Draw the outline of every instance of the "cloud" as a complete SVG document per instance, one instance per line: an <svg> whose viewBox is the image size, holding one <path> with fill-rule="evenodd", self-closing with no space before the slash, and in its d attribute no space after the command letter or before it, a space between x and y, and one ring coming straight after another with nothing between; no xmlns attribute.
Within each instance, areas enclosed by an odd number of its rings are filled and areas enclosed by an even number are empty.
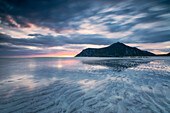
<svg viewBox="0 0 170 113"><path fill-rule="evenodd" d="M37 55L39 54L43 54L42 51L37 50L33 50L26 48L14 46L10 45L12 44L7 44L5 45L0 43L1 44L0 47L0 56L8 56L23 55L28 55L37 54Z"/></svg>
<svg viewBox="0 0 170 113"><path fill-rule="evenodd" d="M170 41L168 41L166 42L152 43L127 43L127 45L134 47L138 47L139 49L146 50L152 52L154 52L156 54L164 54L170 52L170 48L169 44L170 46Z"/></svg>
<svg viewBox="0 0 170 113"><path fill-rule="evenodd" d="M29 23L32 23L38 26L47 27L54 30L58 32L62 30L73 28L75 29L78 27L76 26L70 26L68 25L70 21L78 20L80 19L91 15L92 11L90 12L89 8L91 7L92 9L93 5L93 2L90 2L90 0L88 0L85 2L81 0L80 1L74 0L57 0L45 1L25 0L20 0L16 1L0 1L1 6L4 6L0 8L1 15L0 13L2 24L5 24L11 27L30 27ZM88 11L89 9L89 13Z"/></svg>
<svg viewBox="0 0 170 113"><path fill-rule="evenodd" d="M64 51L74 51L77 49L84 48L76 46L72 48L72 46L71 45L68 49L67 45L71 44L78 45L82 44L87 45L85 44L98 45L108 45L115 41L114 39L104 38L102 36L98 35L72 35L72 37L60 36L45 35L35 34L28 34L31 36L35 36L35 38L13 38L9 36L4 34L0 34L0 44L1 50L0 48L1 53L0 56L13 55L24 55L24 54L28 55L35 54L35 55L49 53L54 53ZM66 46L67 48L64 47Z"/></svg>
<svg viewBox="0 0 170 113"><path fill-rule="evenodd" d="M124 39L124 42L131 43L155 43L162 42L166 42L170 40L169 36L170 36L169 30L163 31L157 31L145 29L146 30L142 29L143 30L139 29L138 30L134 30L133 32L134 33L128 36L131 38Z"/></svg>
<svg viewBox="0 0 170 113"><path fill-rule="evenodd" d="M7 1L0 1L1 6L0 10L1 14L0 13L2 24L4 24L13 27L30 27L30 23L43 27L47 27L56 31L59 32L63 30L71 29L75 29L75 30L79 29L79 25L71 25L69 24L70 22L81 21L82 19L90 17L95 15L104 16L111 15L115 15L114 18L119 20L123 15L131 15L131 16L143 13L148 13L149 15L145 17L139 18L138 22L143 22L152 21L153 23L153 20L157 21L163 19L158 15L162 14L166 14L168 11L169 2L165 0L165 1L158 0L158 1L151 0L149 1L140 1L139 3L134 0L130 1L116 0L113 1L109 0L101 1L103 0L92 0L94 1L88 0L85 1L81 0L51 0L50 2L46 1L24 0L13 1L9 1L5 0ZM155 6L157 10L152 10L155 9ZM143 4L142 6L140 5Z"/></svg>
<svg viewBox="0 0 170 113"><path fill-rule="evenodd" d="M41 34L28 34L28 36L44 36Z"/></svg>
<svg viewBox="0 0 170 113"><path fill-rule="evenodd" d="M170 13L170 0L143 0L136 2L136 0L81 0L52 0L48 1L40 0L0 0L0 29L1 27L0 42L3 49L4 47L4 55L6 50L13 51L27 51L22 54L34 54L39 53L37 54L45 53L45 51L38 50L34 53L34 52L25 46L29 46L38 48L46 48L46 52L51 51L48 48L61 46L64 47L68 44L74 44L81 45L85 44L98 45L108 45L113 43L119 41L127 43L156 43L165 42L169 41L170 34L169 31L170 21L169 17ZM23 49L18 46L24 46ZM2 45L5 43L10 45ZM36 52L39 51L40 53Z"/></svg>
<svg viewBox="0 0 170 113"><path fill-rule="evenodd" d="M14 45L21 45L30 46L45 47L62 46L66 44L87 44L102 45L106 45L110 44L114 41L115 41L114 39L104 38L102 36L98 35L72 35L72 37L60 36L56 36L56 37L49 34L50 35L47 35L43 36L45 35L35 34L28 34L31 36L35 36L35 38L13 38L7 35L3 34L0 33L0 43L10 43Z"/></svg>

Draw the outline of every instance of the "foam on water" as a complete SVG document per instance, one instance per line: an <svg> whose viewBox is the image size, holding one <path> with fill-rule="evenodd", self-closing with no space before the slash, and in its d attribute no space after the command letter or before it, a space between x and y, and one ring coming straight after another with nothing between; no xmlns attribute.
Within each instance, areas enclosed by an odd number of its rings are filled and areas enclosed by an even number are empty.
<svg viewBox="0 0 170 113"><path fill-rule="evenodd" d="M170 57L159 57L157 58L84 58L40 58L6 59L0 59L0 113L11 113L15 112L22 113L20 112L28 113L33 112L56 113L60 113L64 112L69 113L73 112L80 113L119 113L161 113L159 112L170 113Z"/></svg>

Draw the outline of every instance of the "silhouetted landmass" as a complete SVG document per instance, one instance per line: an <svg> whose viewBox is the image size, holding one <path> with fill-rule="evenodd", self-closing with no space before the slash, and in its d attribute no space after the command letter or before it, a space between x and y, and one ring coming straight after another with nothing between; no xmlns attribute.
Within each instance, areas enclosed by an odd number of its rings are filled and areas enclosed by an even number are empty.
<svg viewBox="0 0 170 113"><path fill-rule="evenodd" d="M131 56L154 56L156 55L150 52L141 50L135 47L131 47L119 42L118 42L116 43L115 43L107 47L101 48L89 48L85 49L80 53L75 56L78 57L116 57Z"/></svg>

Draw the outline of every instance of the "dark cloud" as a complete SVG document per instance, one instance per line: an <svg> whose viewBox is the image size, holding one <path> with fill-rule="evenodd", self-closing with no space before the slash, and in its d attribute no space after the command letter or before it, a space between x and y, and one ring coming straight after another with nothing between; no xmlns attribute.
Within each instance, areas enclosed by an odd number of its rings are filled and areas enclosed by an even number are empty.
<svg viewBox="0 0 170 113"><path fill-rule="evenodd" d="M106 38L102 38L102 36L98 35L80 35L72 36L71 38L64 36L60 35L55 37L56 36L48 35L45 36L41 35L36 36L37 34L29 34L29 36L35 36L37 37L33 38L13 38L7 35L1 34L0 32L0 43L9 43L15 45L31 46L42 47L49 47L58 46L62 46L66 44L87 44L102 45L106 45L110 44L115 40L113 39Z"/></svg>
<svg viewBox="0 0 170 113"><path fill-rule="evenodd" d="M28 36L42 36L44 35L38 34L28 34Z"/></svg>
<svg viewBox="0 0 170 113"><path fill-rule="evenodd" d="M102 10L106 6L116 6L121 9L115 11L111 11L103 13L103 16L114 14L118 15L122 15L127 14L134 15L142 13L146 13L150 14L146 17L140 19L139 21L146 21L154 20L156 21L160 19L159 15L162 14L168 13L170 9L169 8L170 5L169 0L149 0L151 1L144 0L136 2L135 0L134 1L114 0L104 0L106 1L98 0L92 0L94 1L89 0L83 1L85 0L49 0L51 1L45 0L1 0L0 3L1 7L0 8L0 14L2 22L2 23L6 23L10 26L13 27L17 27L17 26L9 20L12 19L18 24L22 27L29 27L28 21L30 23L31 23L35 24L39 26L48 27L57 31L59 31L63 29L69 29L73 28L75 29L79 26L70 26L69 23L71 21L77 21L82 19L85 18L96 15L98 11ZM150 9L153 7L157 7L157 6L165 8L165 10L157 11L151 11Z"/></svg>
<svg viewBox="0 0 170 113"><path fill-rule="evenodd" d="M163 42L170 41L170 34L169 30L161 31L157 31L145 29L146 30L141 29L143 30L135 30L133 34L128 37L132 37L130 38L126 38L128 39L124 40L124 42L131 43L131 42L136 43L158 43Z"/></svg>
<svg viewBox="0 0 170 113"><path fill-rule="evenodd" d="M85 0L49 0L51 1L43 0L1 0L0 3L1 7L0 8L1 23L13 27L18 27L17 25L21 26L22 27L28 27L31 25L28 23L32 23L38 26L45 27L47 27L58 32L63 31L61 30L75 29L75 30L79 29L79 24L69 24L70 22L79 21L85 18L87 18L96 15L102 17L104 17L108 15L131 15L133 16L138 14L145 13L148 15L137 19L136 22L131 23L131 26L129 25L119 25L120 23L110 25L109 23L108 26L109 27L111 32L115 32L127 29L132 26L138 23L145 23L157 21L163 21L166 19L161 17L160 16L160 15L170 13L170 8L169 10L170 5L169 0L149 0L151 1L144 0L136 2L135 0L131 1L117 0L104 0L106 1L98 0L92 0L94 1L89 0L83 1ZM106 5L109 8L114 7L118 8L117 10L113 10L105 12L98 14L98 12L105 8L107 8ZM12 22L11 19L15 21L16 22ZM157 10L151 10L155 8ZM112 29L117 29L118 30L114 30ZM113 19L110 21L114 21ZM105 21L109 22L109 20Z"/></svg>
<svg viewBox="0 0 170 113"><path fill-rule="evenodd" d="M0 35L0 43L10 43L14 45L19 45L30 46L45 47L60 46L64 44L66 44L62 42L68 39L69 38L62 36L58 36L57 38L50 35L44 36L43 35L35 37L36 38L13 38L7 35L1 34ZM34 35L33 33L32 36L38 35L36 34ZM31 35L30 33L29 36Z"/></svg>
<svg viewBox="0 0 170 113"><path fill-rule="evenodd" d="M5 45L0 45L0 56L8 56L23 55L31 55L35 54L33 55L44 54L38 50L32 50L24 48L18 47L12 47Z"/></svg>
<svg viewBox="0 0 170 113"><path fill-rule="evenodd" d="M47 27L54 30L58 32L65 29L72 29L72 28L76 29L77 26L70 26L67 24L71 21L78 20L82 18L87 17L93 14L95 12L91 11L88 12L88 11L90 7L93 7L94 3L89 0L85 1L81 0L49 0L51 1L45 0L2 0L0 3L2 7L0 9L1 14L0 14L2 22L2 24L8 24L8 26L15 27L17 27L14 23L9 20L12 19L18 24L22 27L29 27L29 24L27 23L32 23L38 26L45 27Z"/></svg>
<svg viewBox="0 0 170 113"><path fill-rule="evenodd" d="M71 36L63 35L54 36L50 35L42 35L41 33L31 34L27 35L35 38L28 38L30 39L22 38L16 38L8 35L0 34L1 54L5 54L5 51L11 51L11 54L14 54L13 50L18 51L17 55L19 52L24 51L22 54L42 54L38 52L31 50L31 51L16 47L12 47L11 45L2 45L6 43L18 46L24 46L47 47L62 46L68 44L86 44L103 45L107 45L119 41L127 42L132 43L153 43L170 41L170 34L167 28L170 24L170 22L168 14L170 14L170 0L142 0L138 1L134 0L0 0L0 22L1 26L16 28L22 28L29 27L33 24L39 27L48 28L56 32L60 32L70 30L79 30L85 19L89 19L89 17L98 17L93 19L89 20L91 25L102 25L106 27L105 31L109 33L115 33L120 32L122 33L128 31L132 32L132 34L125 37L121 37L120 39L115 39L106 38L104 34L96 34L90 35L72 33L72 34L67 33ZM146 29L140 28L131 30L138 24L142 25L146 25L154 22L159 24L159 26L153 26ZM124 16L123 18L119 18L118 16ZM111 8L114 10L107 10ZM131 18L135 17L135 19ZM154 30L157 28L158 30ZM130 21L128 20L133 19Z"/></svg>
<svg viewBox="0 0 170 113"><path fill-rule="evenodd" d="M33 55L44 54L50 52L54 53L62 51L66 51L64 50L55 50L55 49L51 51L49 50L45 50L49 47L62 46L68 44L89 44L102 45L106 45L110 44L114 41L113 39L101 38L101 36L97 35L83 35L75 36L71 38L70 38L63 36L57 36L55 37L51 35L43 36L38 36L34 38L27 39L21 38L19 39L15 38L11 38L10 36L2 34L0 34L0 44L3 44L1 45L0 46L0 56L15 55L28 55L35 54ZM31 46L36 47L43 48L43 50L31 50L23 46ZM71 48L70 46L70 49L80 49L80 47L75 48L77 47ZM34 34L33 34L30 36L34 36ZM4 44L9 44L7 45L2 45ZM69 49L68 47L67 49ZM82 50L82 47L81 48Z"/></svg>
<svg viewBox="0 0 170 113"><path fill-rule="evenodd" d="M120 25L120 23L106 23L108 24L104 24L107 26L109 31L112 32L116 32L127 31L135 25L136 24L130 23L128 23L124 25Z"/></svg>
<svg viewBox="0 0 170 113"><path fill-rule="evenodd" d="M1 52L0 56L15 55L28 55L35 54L33 55L42 54L48 53L48 51L53 52L66 51L64 50L56 50L52 51L48 50L49 51L45 50L49 47L63 46L67 44L85 44L102 45L106 45L113 44L111 43L118 41L114 39L105 38L101 38L103 37L99 35L73 35L72 38L69 38L65 36L60 36L60 35L55 37L51 35L46 35L46 36L34 34L28 34L31 36L35 36L35 38L13 38L7 35L3 34L0 33L0 52ZM30 46L41 48L45 49L43 50L45 51L39 50L31 50L25 47ZM70 46L70 49L80 49L80 47L75 48L77 47L71 48ZM2 45L5 44L7 45ZM68 47L67 49L69 49ZM82 50L82 47L81 48Z"/></svg>
<svg viewBox="0 0 170 113"><path fill-rule="evenodd" d="M170 40L170 33L168 29L167 31L163 31L151 32L145 32L146 35L144 37L144 35L140 37L141 40L146 43L150 42L150 43L165 42Z"/></svg>
<svg viewBox="0 0 170 113"><path fill-rule="evenodd" d="M17 47L11 47L8 45L0 45L0 50L3 51L9 50L12 51L17 51L21 49L22 48ZM23 50L24 49L22 49L22 50Z"/></svg>

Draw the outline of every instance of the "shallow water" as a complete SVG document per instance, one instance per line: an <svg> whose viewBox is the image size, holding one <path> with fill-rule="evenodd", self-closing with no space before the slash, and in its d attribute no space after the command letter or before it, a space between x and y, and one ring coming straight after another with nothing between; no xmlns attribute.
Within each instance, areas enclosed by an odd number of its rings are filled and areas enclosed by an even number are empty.
<svg viewBox="0 0 170 113"><path fill-rule="evenodd" d="M155 58L149 57L151 58L121 58L123 59L115 58L19 58L0 58L0 113L15 113L13 112L22 113L39 112L60 113L64 112L71 113L69 112L84 113L154 113L170 113L170 57L159 57Z"/></svg>

